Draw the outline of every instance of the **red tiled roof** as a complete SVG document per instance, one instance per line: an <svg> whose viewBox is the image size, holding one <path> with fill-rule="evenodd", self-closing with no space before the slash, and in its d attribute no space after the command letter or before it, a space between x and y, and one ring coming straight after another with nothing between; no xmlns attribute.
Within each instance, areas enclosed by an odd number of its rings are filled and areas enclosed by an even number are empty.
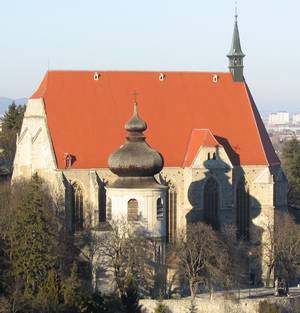
<svg viewBox="0 0 300 313"><path fill-rule="evenodd" d="M113 72L107 71L100 72L100 80L94 80L94 71L49 71L37 91L33 94L32 98L44 98L45 107L52 141L59 169L65 167L64 160L65 153L71 153L76 159L72 168L98 168L107 167L108 156L125 141L124 123L131 117L133 108L133 91L138 91L139 110L141 117L149 124L146 132L147 142L164 155L165 167L183 167L192 130L198 128L209 129L218 141L225 149L235 165L261 165L278 164L279 160L275 153L246 83L233 81L230 73L174 72L164 72L165 77L164 81L159 80L160 72ZM218 82L214 82L212 77L216 74L219 78Z"/></svg>

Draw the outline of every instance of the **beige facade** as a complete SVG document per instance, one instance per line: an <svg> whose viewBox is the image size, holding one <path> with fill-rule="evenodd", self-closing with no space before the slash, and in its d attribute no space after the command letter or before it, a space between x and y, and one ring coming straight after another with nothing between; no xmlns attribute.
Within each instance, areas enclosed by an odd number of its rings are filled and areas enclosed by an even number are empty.
<svg viewBox="0 0 300 313"><path fill-rule="evenodd" d="M230 223L235 224L237 220L237 188L239 181L243 176L250 198L250 242L260 242L265 239L264 226L267 220L273 220L275 209L286 210L287 202L287 186L286 179L280 167L276 166L271 167L258 165L238 166L233 166L223 147L210 147L200 146L197 154L191 166L183 168L177 167L165 167L161 173L157 176L157 180L161 183L169 186L169 195L166 200L168 204L168 229L169 237L174 237L179 229L185 228L189 221L203 220L204 212L204 189L207 182L212 176L217 183L218 193L218 204L217 213L220 226ZM108 168L86 169L67 169L61 170L57 169L55 157L47 123L43 99L33 99L28 102L20 135L17 141L17 150L14 165L13 180L22 177L28 178L36 172L52 185L53 192L64 199L68 228L71 228L71 192L72 184L76 183L82 190L84 216L95 226L106 217L106 184L114 181L116 177ZM216 157L212 159L207 157L215 153ZM263 267L260 272L264 273Z"/></svg>

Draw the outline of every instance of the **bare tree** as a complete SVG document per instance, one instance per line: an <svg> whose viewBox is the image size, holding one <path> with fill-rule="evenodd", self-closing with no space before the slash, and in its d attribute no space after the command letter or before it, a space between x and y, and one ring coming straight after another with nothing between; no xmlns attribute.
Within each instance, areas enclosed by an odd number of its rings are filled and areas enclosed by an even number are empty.
<svg viewBox="0 0 300 313"><path fill-rule="evenodd" d="M227 252L227 256L224 260L222 278L223 286L225 291L233 288L238 290L238 296L240 299L240 289L244 286L249 283L249 258L246 256L249 255L249 245L244 241L238 238L237 234L237 230L236 226L232 225L225 225L221 232L221 236Z"/></svg>
<svg viewBox="0 0 300 313"><path fill-rule="evenodd" d="M276 259L275 248L275 227L273 219L269 218L267 218L265 223L264 224L264 237L262 243L261 250L258 254L258 256L262 259L263 263L266 268L266 279L265 283L266 287L272 287L271 284L271 276L274 270L275 263Z"/></svg>
<svg viewBox="0 0 300 313"><path fill-rule="evenodd" d="M274 223L272 218L268 218L265 224L265 237L262 246L262 260L267 268L266 285L270 286L272 272L275 271L276 275L280 276L285 279L287 283L295 275L299 273L300 269L300 225L296 224L294 219L288 212L276 212Z"/></svg>
<svg viewBox="0 0 300 313"><path fill-rule="evenodd" d="M290 214L286 213L280 213L276 216L275 229L275 270L278 271L278 274L285 278L287 284L294 275L299 274L300 266L300 226L294 222L294 218Z"/></svg>
<svg viewBox="0 0 300 313"><path fill-rule="evenodd" d="M176 253L178 260L180 270L188 282L192 298L195 297L200 283L203 282L212 290L213 285L218 285L222 278L224 271L224 264L228 265L228 256L224 244L212 227L203 223L187 224L187 230L179 235L175 245Z"/></svg>
<svg viewBox="0 0 300 313"><path fill-rule="evenodd" d="M101 262L112 275L116 290L120 296L125 292L126 285L128 280L133 278L136 282L141 292L146 292L153 287L153 281L151 285L151 281L153 277L153 267L155 247L156 243L155 240L147 239L143 229L134 224L128 223L126 219L111 221L111 229L102 235L101 246Z"/></svg>

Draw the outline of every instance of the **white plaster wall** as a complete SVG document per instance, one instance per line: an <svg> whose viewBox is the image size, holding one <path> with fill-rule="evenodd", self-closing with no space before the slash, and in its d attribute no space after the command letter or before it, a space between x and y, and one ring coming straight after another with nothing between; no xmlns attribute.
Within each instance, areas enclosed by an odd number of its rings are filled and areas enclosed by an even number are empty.
<svg viewBox="0 0 300 313"><path fill-rule="evenodd" d="M17 140L17 146L14 164L13 178L22 177L29 178L37 171L47 178L53 174L56 167L56 162L53 150L45 112L43 99L30 99L27 104L20 134ZM53 180L52 176L51 180Z"/></svg>
<svg viewBox="0 0 300 313"><path fill-rule="evenodd" d="M151 237L166 237L166 193L165 189L160 188L154 189L141 189L107 188L107 198L111 198L112 208L112 219L117 220L128 217L127 216L128 201L131 199L135 199L138 201L139 217L139 221L147 231ZM162 198L163 210L163 217L161 220L157 220L157 199Z"/></svg>

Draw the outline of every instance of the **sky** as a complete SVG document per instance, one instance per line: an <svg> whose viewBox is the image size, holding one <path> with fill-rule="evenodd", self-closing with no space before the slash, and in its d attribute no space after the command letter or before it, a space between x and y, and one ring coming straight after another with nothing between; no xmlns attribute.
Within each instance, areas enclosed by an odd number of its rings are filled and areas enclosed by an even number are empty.
<svg viewBox="0 0 300 313"><path fill-rule="evenodd" d="M0 97L18 98L29 97L38 86L48 68L70 70L74 69L107 70L146 70L227 71L228 62L226 56L230 47L233 28L235 0L229 0L92 0L0 0ZM260 112L264 114L277 110L300 111L300 0L238 0L239 25L242 47L245 54L245 76Z"/></svg>

